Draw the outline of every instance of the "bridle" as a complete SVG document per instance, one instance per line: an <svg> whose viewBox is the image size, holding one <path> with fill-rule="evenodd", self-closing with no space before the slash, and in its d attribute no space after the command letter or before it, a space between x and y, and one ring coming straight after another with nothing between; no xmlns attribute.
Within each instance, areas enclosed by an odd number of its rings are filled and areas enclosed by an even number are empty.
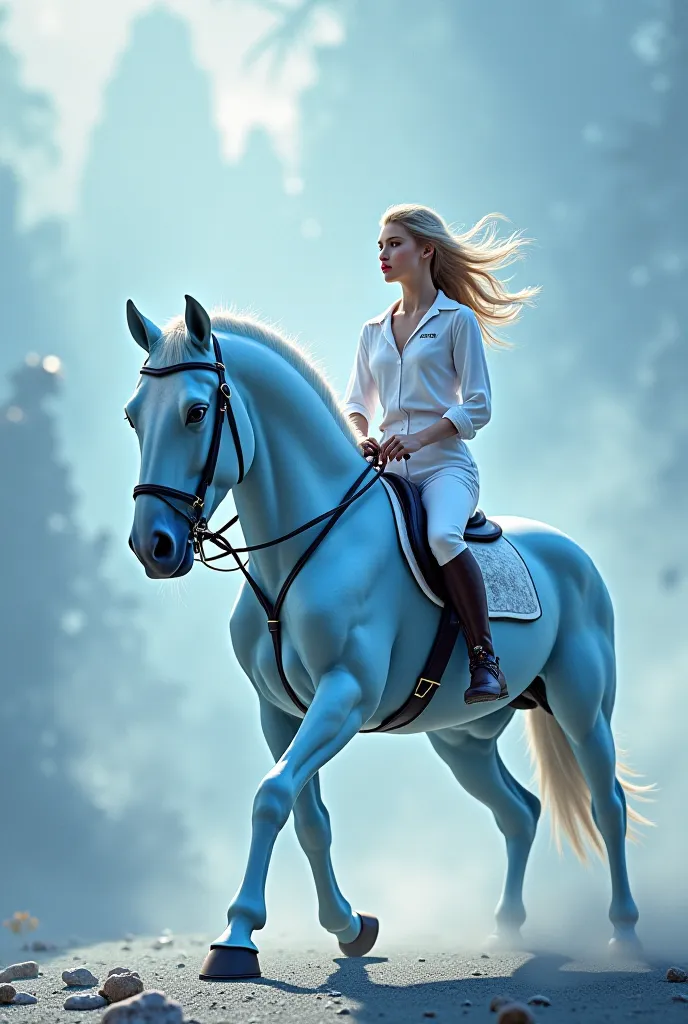
<svg viewBox="0 0 688 1024"><path fill-rule="evenodd" d="M158 377L189 370L212 370L218 374L218 392L212 436L206 462L195 494L153 483L138 484L133 490L134 499L141 495L152 495L159 498L189 522L189 540L199 561L214 570L225 572L241 570L268 616L268 628L273 638L278 669L284 686L292 700L304 713L307 709L287 681L282 665L279 614L288 589L309 558L349 506L364 494L382 475L387 459L378 465L377 455L367 466L348 490L338 505L286 534L264 543L236 548L223 534L240 519L237 514L217 531L210 530L203 512L206 493L213 480L219 454L223 423L226 415L235 446L239 470L237 484L244 479L245 466L239 433L231 403L231 390L226 381L221 349L214 334L211 334L216 362L200 361L186 361L159 368L142 365L141 374ZM247 570L238 555L267 548L285 541L326 520L326 524L299 558L284 582L273 604ZM219 569L211 563L230 555L238 563L230 569ZM204 544L210 542L222 552L209 557L204 551ZM170 498L183 502L190 507L190 515L173 503ZM358 491L359 486L371 469L375 476Z"/></svg>
<svg viewBox="0 0 688 1024"><path fill-rule="evenodd" d="M203 515L206 492L213 480L219 454L223 421L226 413L236 450L239 469L238 484L244 479L244 459L237 424L231 404L231 390L225 379L225 367L221 359L221 351L216 338L212 334L215 362L187 361L158 368L150 367L144 363L140 370L141 374L160 377L187 370L212 370L218 374L218 397L211 441L205 465L195 494L171 488L165 485L145 483L135 486L133 493L134 500L143 493L158 497L190 522L190 537L196 550L201 538L207 531L207 521ZM191 506L190 516L167 499L172 498Z"/></svg>

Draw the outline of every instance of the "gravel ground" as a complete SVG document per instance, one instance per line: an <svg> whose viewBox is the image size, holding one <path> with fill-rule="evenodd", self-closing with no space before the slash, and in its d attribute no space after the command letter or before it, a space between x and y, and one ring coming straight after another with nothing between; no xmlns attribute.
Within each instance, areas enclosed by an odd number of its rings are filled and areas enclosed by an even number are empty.
<svg viewBox="0 0 688 1024"><path fill-rule="evenodd" d="M578 1021L600 1023L634 1020L688 1023L688 1004L672 1000L679 992L688 995L688 985L666 982L668 962L619 966L608 963L589 963L551 954L472 955L385 947L383 940L369 956L355 960L340 956L335 943L315 950L263 948L260 956L263 978L231 982L203 982L197 977L212 937L175 935L173 943L160 949L153 948L157 936L42 952L2 948L2 966L27 959L39 962L39 978L14 983L17 990L35 994L39 1003L25 1006L0 1006L0 1024L45 1024L67 1020L76 1024L101 1018L103 1010L64 1011L64 998L84 989L67 989L61 978L62 970L87 965L102 983L112 967L123 966L139 972L146 990L156 989L182 1004L186 1019L206 1024L260 1024L283 1020L306 1024L344 1019L381 1024L436 1021L496 1022L498 1016L488 1010L492 997L504 993L524 1002L537 993L546 995L552 1005L530 1007L538 1024Z"/></svg>

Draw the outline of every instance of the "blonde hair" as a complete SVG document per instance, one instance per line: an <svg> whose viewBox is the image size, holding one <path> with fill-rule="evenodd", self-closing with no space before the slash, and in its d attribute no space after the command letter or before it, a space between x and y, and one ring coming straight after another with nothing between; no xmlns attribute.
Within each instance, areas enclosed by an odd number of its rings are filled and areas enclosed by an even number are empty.
<svg viewBox="0 0 688 1024"><path fill-rule="evenodd" d="M523 258L522 247L534 240L521 238L518 233L513 233L505 240L495 239L496 225L487 223L491 217L508 220L504 215L497 213L485 215L471 228L463 233L453 233L440 215L429 207L411 203L389 206L380 220L381 228L390 223L401 223L418 243L431 243L435 250L431 259L430 269L433 284L450 298L470 307L476 315L486 344L507 349L513 345L491 333L490 327L518 321L521 307L526 304L534 305L532 300L541 290L540 286L527 287L511 293L492 271ZM485 227L485 237L475 240L476 236Z"/></svg>

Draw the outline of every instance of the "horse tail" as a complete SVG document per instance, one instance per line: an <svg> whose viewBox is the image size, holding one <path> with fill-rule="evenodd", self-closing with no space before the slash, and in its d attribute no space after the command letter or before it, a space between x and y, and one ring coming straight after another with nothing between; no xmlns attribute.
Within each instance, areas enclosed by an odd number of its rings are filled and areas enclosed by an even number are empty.
<svg viewBox="0 0 688 1024"><path fill-rule="evenodd" d="M536 771L536 777L544 808L549 807L552 833L558 852L562 850L561 835L565 835L575 853L581 861L586 862L588 847L604 860L604 848L601 836L593 820L590 790L564 731L554 717L540 708L526 711L526 732L530 757ZM639 785L630 780L640 776L617 758L616 765L617 788L641 801L650 799L645 794L655 789L655 785ZM655 824L627 805L627 819L637 824L651 826ZM628 839L638 841L637 831L627 828Z"/></svg>

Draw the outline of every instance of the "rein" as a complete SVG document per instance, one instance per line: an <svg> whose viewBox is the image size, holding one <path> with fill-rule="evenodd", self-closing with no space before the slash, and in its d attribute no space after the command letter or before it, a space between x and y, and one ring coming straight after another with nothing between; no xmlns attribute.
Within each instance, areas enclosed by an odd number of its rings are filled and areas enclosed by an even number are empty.
<svg viewBox="0 0 688 1024"><path fill-rule="evenodd" d="M213 480L219 453L223 422L226 415L235 446L239 469L238 484L243 480L245 466L237 424L231 404L231 390L225 379L225 370L216 336L211 334L216 362L187 361L160 368L142 366L140 373L157 377L193 369L212 370L218 374L218 399L209 451L196 493L184 492L164 485L147 483L136 485L133 490L134 499L143 494L158 497L190 523L189 540L199 561L215 571L226 572L241 571L267 615L267 625L273 640L278 670L283 684L290 698L305 715L307 708L293 690L285 677L282 661L279 614L289 588L304 565L348 507L365 493L382 476L387 460L378 467L379 459L377 454L348 490L338 505L286 534L264 543L236 548L223 534L240 520L237 514L216 531L210 530L203 512L206 493ZM299 558L284 582L273 604L247 570L239 555L273 546L287 540L326 520L326 524ZM238 563L233 568L221 569L209 564L229 555ZM206 541L221 549L221 554L207 556L204 549ZM175 505L168 498L181 501L190 506L191 516ZM374 477L359 490L359 486L370 470L374 470Z"/></svg>

